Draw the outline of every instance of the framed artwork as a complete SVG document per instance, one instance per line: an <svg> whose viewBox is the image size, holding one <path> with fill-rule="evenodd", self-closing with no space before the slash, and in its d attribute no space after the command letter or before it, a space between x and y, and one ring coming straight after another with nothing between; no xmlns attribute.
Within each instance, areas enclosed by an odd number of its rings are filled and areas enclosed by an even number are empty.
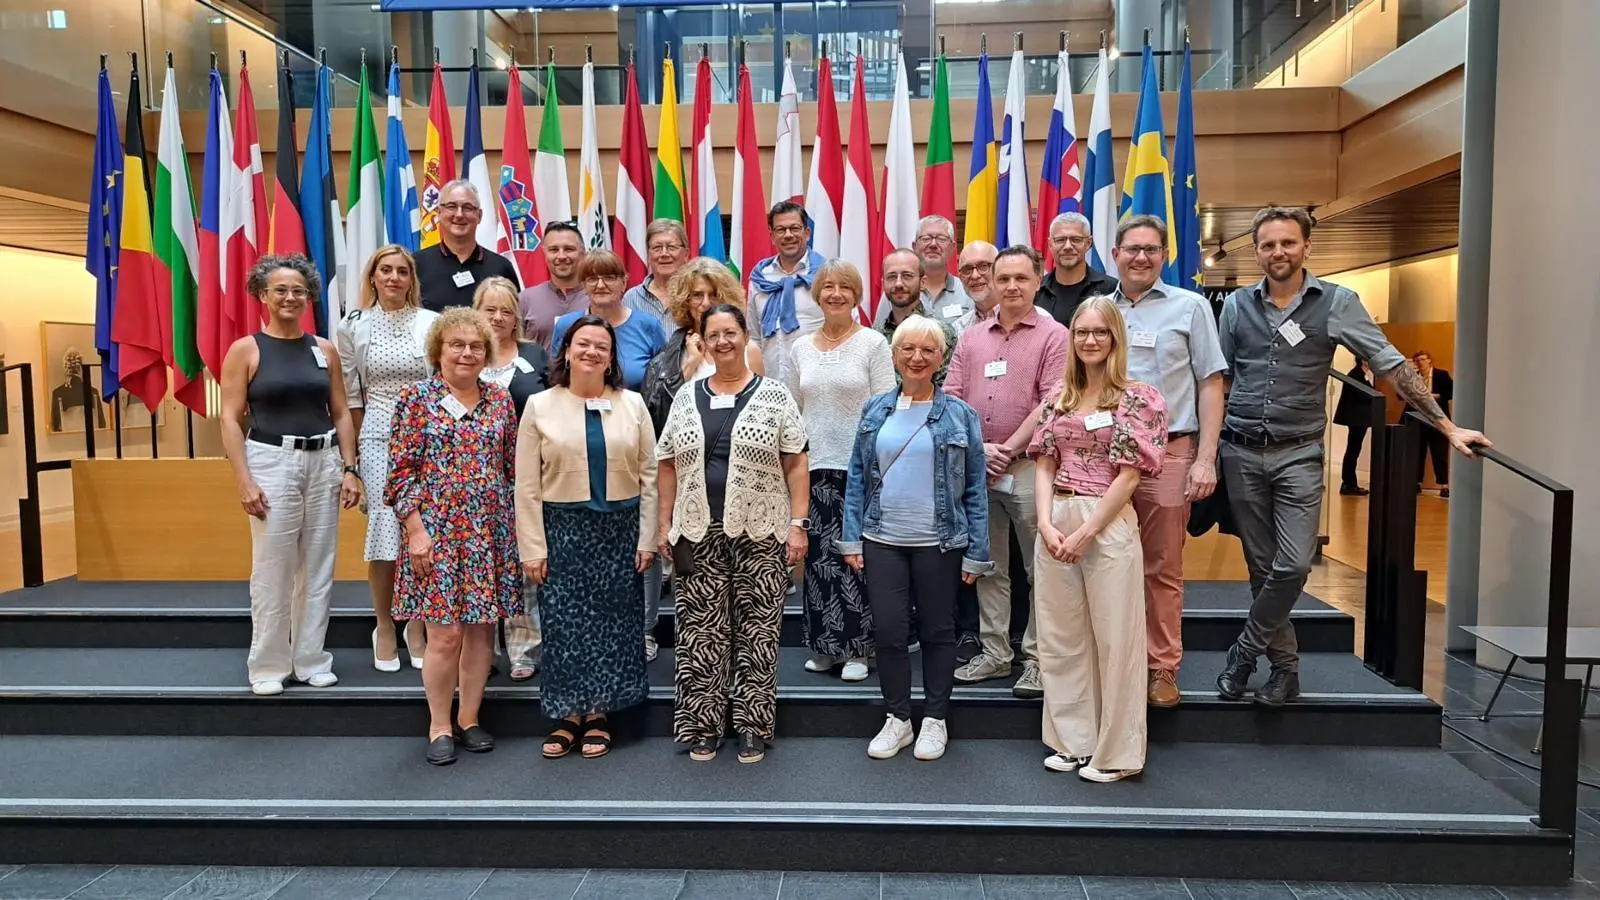
<svg viewBox="0 0 1600 900"><path fill-rule="evenodd" d="M110 431L113 416L111 404L102 400L100 386L102 374L98 368L86 368L83 363L99 359L94 344L94 327L91 323L41 322L41 359L40 420L48 434L82 433L86 422L93 421L96 430ZM123 430L152 427L152 417L144 405L125 391L119 391L113 401L121 415ZM154 425L161 425L161 412L158 408ZM88 381L89 400L85 401L85 381Z"/></svg>

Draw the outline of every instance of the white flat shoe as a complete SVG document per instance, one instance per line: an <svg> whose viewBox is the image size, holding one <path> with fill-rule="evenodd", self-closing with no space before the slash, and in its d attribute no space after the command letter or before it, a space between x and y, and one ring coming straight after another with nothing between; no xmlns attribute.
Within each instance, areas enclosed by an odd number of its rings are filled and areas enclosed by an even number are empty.
<svg viewBox="0 0 1600 900"><path fill-rule="evenodd" d="M1078 775L1083 780L1100 783L1110 783L1140 775L1142 770L1138 769L1128 770L1102 770L1086 764L1078 769Z"/></svg>
<svg viewBox="0 0 1600 900"><path fill-rule="evenodd" d="M313 674L303 679L299 679L309 686L321 688L331 686L337 684L339 680L336 674L329 672L322 672Z"/></svg>
<svg viewBox="0 0 1600 900"><path fill-rule="evenodd" d="M840 664L838 660L833 657L822 654L812 654L803 665L806 671L814 673L825 673L830 672Z"/></svg>
<svg viewBox="0 0 1600 900"><path fill-rule="evenodd" d="M846 662L841 673L841 680L847 682L857 682L865 680L869 674L869 668L865 659L856 658Z"/></svg>
<svg viewBox="0 0 1600 900"><path fill-rule="evenodd" d="M258 696L270 696L282 694L284 687L282 681L269 679L252 683L251 688L252 693Z"/></svg>
<svg viewBox="0 0 1600 900"><path fill-rule="evenodd" d="M377 628L372 631L373 659L373 665L377 671L391 673L400 671L401 664L398 654L393 658L385 660L378 656L376 648L377 644Z"/></svg>

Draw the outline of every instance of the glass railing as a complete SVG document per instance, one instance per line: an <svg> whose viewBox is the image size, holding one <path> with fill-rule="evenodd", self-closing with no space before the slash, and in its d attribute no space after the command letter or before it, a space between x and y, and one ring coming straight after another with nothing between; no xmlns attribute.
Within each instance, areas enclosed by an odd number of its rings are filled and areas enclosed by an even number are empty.
<svg viewBox="0 0 1600 900"><path fill-rule="evenodd" d="M1251 44L1248 63L1239 67L1238 87L1278 88L1283 87L1336 86L1346 81L1463 7L1467 0L1319 0L1295 0L1294 6L1299 12L1280 41L1268 47L1258 41Z"/></svg>

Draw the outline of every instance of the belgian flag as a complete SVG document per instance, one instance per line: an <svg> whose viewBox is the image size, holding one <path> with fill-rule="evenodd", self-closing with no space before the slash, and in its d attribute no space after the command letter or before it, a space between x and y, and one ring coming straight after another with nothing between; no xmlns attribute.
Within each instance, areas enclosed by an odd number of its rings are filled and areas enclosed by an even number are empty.
<svg viewBox="0 0 1600 900"><path fill-rule="evenodd" d="M144 403L154 417L166 393L168 384L164 352L170 322L163 322L165 306L153 248L151 192L142 124L143 111L138 65L135 57L127 102L124 139L124 187L116 302L112 338L118 349L118 375L123 388Z"/></svg>
<svg viewBox="0 0 1600 900"><path fill-rule="evenodd" d="M300 201L299 175L297 162L298 144L295 125L296 114L293 77L288 65L279 65L277 89L279 102L272 205L266 252L274 254L307 256L307 243ZM317 321L321 303L309 302L300 324L305 332L315 334L324 333L324 323Z"/></svg>

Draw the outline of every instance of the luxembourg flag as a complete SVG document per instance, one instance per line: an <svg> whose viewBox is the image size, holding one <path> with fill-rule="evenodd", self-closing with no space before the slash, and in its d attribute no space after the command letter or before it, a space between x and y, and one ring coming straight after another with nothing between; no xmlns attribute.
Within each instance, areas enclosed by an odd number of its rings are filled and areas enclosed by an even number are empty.
<svg viewBox="0 0 1600 900"><path fill-rule="evenodd" d="M711 62L703 55L697 66L693 119L692 157L693 161L692 178L693 198L691 208L696 224L694 231L700 245L694 249L696 254L727 263L728 257L724 235L711 133L712 92L714 85Z"/></svg>
<svg viewBox="0 0 1600 900"><path fill-rule="evenodd" d="M1067 51L1063 49L1058 56L1058 80L1041 171L1038 216L1034 231L1034 246L1042 253L1049 254L1049 229L1054 218L1063 213L1080 211L1081 172L1070 86L1070 76Z"/></svg>
<svg viewBox="0 0 1600 900"><path fill-rule="evenodd" d="M1031 241L1033 236L1025 156L1024 125L1026 102L1025 58L1021 49L1014 51L1010 64L1004 111L1001 154L999 158L998 201L996 227L996 245L1002 248Z"/></svg>
<svg viewBox="0 0 1600 900"><path fill-rule="evenodd" d="M1089 263L1092 267L1114 278L1117 273L1111 250L1114 243L1118 217L1118 195L1115 188L1110 121L1110 96L1107 52L1103 47L1099 55L1098 73L1090 119L1088 140L1084 156L1083 214L1090 220L1093 241Z"/></svg>

